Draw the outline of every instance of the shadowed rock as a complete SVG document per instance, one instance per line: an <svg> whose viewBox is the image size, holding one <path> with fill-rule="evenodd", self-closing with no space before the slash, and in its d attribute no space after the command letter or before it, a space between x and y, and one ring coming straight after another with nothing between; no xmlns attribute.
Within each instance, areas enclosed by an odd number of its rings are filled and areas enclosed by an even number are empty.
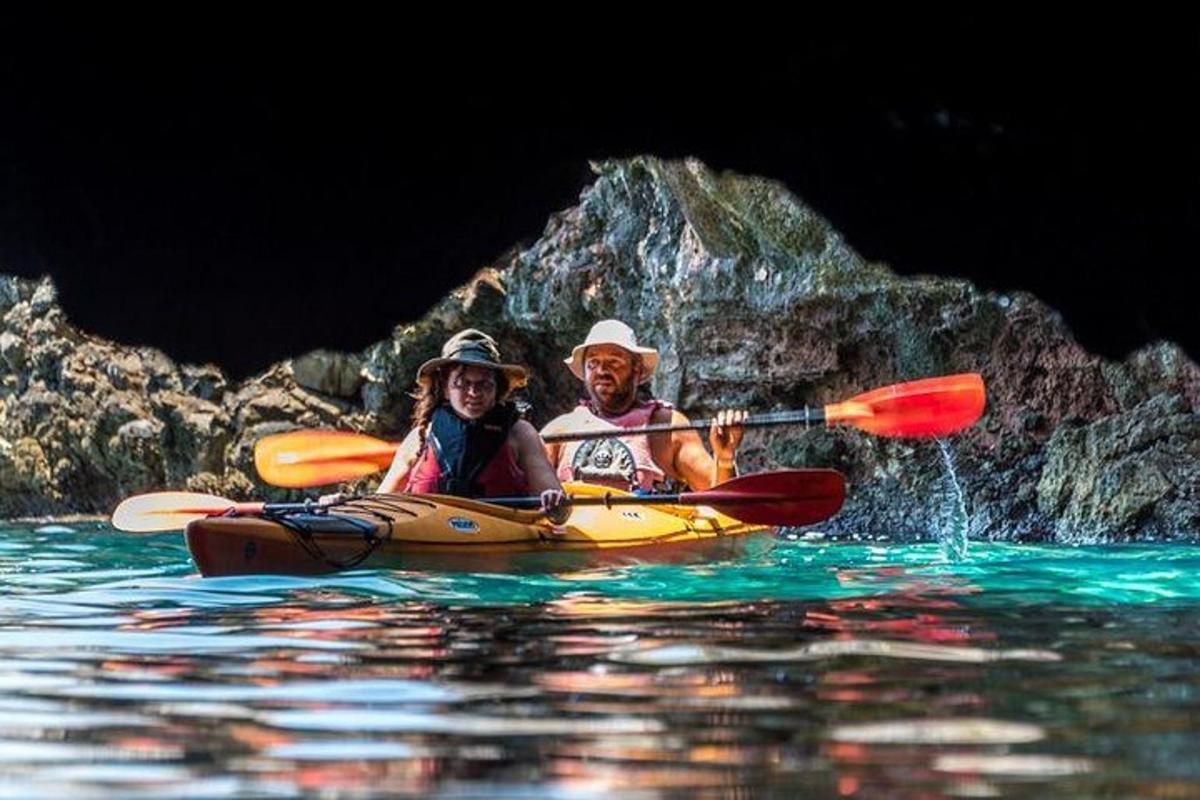
<svg viewBox="0 0 1200 800"><path fill-rule="evenodd" d="M66 322L49 281L0 280L0 356L5 400L0 425L0 514L106 511L124 494L182 484L231 496L295 496L257 483L252 473L252 443L264 434L300 427L341 427L399 439L406 429L414 371L457 329L476 326L498 337L507 359L528 363L533 375L526 393L535 425L575 405L580 387L560 361L598 319L618 316L663 353L652 390L697 417L731 405L760 411L823 404L897 381L963 371L982 371L989 390L988 413L976 427L951 440L973 538L1086 540L1197 537L1200 369L1169 342L1152 345L1117 363L1083 351L1054 311L1029 294L981 292L968 282L931 277L899 278L884 265L864 261L823 219L774 181L711 171L699 162L637 158L594 165L597 177L575 206L551 217L540 239L503 257L436 305L423 319L398 325L391 336L357 354L310 352L232 388L217 367L175 366L155 349L118 346L80 333ZM775 429L749 432L740 459L743 470L784 466L834 466L846 472L852 486L845 509L822 531L912 539L932 536L946 521L946 472L935 442L880 439L850 430Z"/></svg>

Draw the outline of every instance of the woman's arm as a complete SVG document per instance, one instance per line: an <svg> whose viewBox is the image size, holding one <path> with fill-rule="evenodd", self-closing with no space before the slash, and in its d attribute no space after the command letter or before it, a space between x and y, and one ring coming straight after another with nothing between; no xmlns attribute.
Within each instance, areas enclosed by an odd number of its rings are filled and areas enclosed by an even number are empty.
<svg viewBox="0 0 1200 800"><path fill-rule="evenodd" d="M518 464L525 473L532 493L540 493L552 489L561 491L562 487L547 457L545 446L536 430L530 423L524 420L518 420L513 426L511 434L514 442Z"/></svg>
<svg viewBox="0 0 1200 800"><path fill-rule="evenodd" d="M530 423L524 420L518 420L513 426L510 436L515 448L515 453L518 464L525 473L531 492L540 495L542 510L553 523L560 525L565 522L570 512L569 506L565 505L566 496L553 468L548 460L544 444L540 436Z"/></svg>
<svg viewBox="0 0 1200 800"><path fill-rule="evenodd" d="M392 463L384 477L374 492L378 493L394 493L402 490L420 451L420 439L418 429L412 428L398 448Z"/></svg>

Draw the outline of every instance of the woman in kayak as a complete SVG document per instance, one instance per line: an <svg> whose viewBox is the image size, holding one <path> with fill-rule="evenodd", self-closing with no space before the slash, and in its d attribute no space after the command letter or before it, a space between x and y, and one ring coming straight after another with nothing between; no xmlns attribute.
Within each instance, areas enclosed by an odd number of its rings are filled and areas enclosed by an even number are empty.
<svg viewBox="0 0 1200 800"><path fill-rule="evenodd" d="M441 357L429 360L418 368L412 428L401 444L388 471L376 491L380 493L402 492L433 493L480 498L540 494L542 508L554 518L565 516L565 494L548 460L540 437L532 425L520 417L508 394L526 384L527 372L523 366L502 363L498 346L490 336L472 328L453 335L443 346Z"/></svg>

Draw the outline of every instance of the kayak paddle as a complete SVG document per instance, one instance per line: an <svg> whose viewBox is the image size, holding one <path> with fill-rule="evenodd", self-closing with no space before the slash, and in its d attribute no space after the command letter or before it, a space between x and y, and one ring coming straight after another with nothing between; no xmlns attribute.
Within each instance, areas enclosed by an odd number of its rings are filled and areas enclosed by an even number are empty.
<svg viewBox="0 0 1200 800"><path fill-rule="evenodd" d="M826 519L839 510L845 498L845 480L839 472L828 469L777 470L741 476L704 491L642 495L617 493L600 496L568 497L570 506L658 505L709 506L742 522L771 525L806 525ZM128 498L117 507L112 516L112 526L126 532L145 533L183 529L191 521L222 514L257 515L266 513L314 511L323 507L311 501L304 503L239 503L213 495L185 492L161 492ZM518 509L539 509L540 498L532 497L478 498L477 502ZM422 495L431 499L437 495Z"/></svg>
<svg viewBox="0 0 1200 800"><path fill-rule="evenodd" d="M982 414L985 404L985 391L982 377L975 372L895 384L869 391L842 402L815 408L750 415L741 423L742 427L764 427L788 424L821 425L844 424L875 435L897 438L929 438L952 434L972 425ZM716 420L695 420L685 424L660 423L619 431L620 436L691 430L708 430ZM550 433L542 436L545 442L574 441L612 437L615 431L608 429L583 432Z"/></svg>
<svg viewBox="0 0 1200 800"><path fill-rule="evenodd" d="M983 379L978 373L965 373L896 384L872 390L845 401L816 408L751 415L740 424L747 428L789 424L820 425L842 424L876 435L891 437L939 437L962 431L980 418L986 405ZM288 432L264 437L255 444L255 463L259 474L266 483L289 488L306 488L362 478L388 467L398 446L364 434L332 430ZM708 429L714 420L701 420L682 425L664 423L619 431L620 436ZM547 442L574 441L613 437L614 430L551 433L542 438Z"/></svg>
<svg viewBox="0 0 1200 800"><path fill-rule="evenodd" d="M739 476L703 491L641 495L621 494L568 498L572 506L661 505L710 506L721 513L747 523L755 524L797 526L811 524L829 518L841 508L845 497L845 479L838 471L830 469L786 469ZM480 502L516 508L539 509L541 500L537 497L522 498L480 498Z"/></svg>
<svg viewBox="0 0 1200 800"><path fill-rule="evenodd" d="M239 503L214 495L190 492L157 492L127 498L116 507L111 518L113 528L132 533L145 533L183 529L191 520L232 512L243 514L261 513L265 504L260 502L250 503Z"/></svg>

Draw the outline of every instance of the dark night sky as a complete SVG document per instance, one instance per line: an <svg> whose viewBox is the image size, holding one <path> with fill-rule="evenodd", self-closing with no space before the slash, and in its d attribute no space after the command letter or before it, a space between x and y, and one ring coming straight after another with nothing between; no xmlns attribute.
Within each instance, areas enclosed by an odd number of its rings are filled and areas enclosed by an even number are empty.
<svg viewBox="0 0 1200 800"><path fill-rule="evenodd" d="M185 361L214 361L240 375L318 345L357 350L420 314L445 291L516 243L536 240L549 213L573 204L590 177L586 160L639 153L702 157L710 166L778 178L832 221L861 253L905 271L965 276L991 288L1032 290L1057 307L1088 346L1114 356L1156 337L1174 338L1200 356L1194 283L1200 160L1196 100L1200 95L1200 36L1192 19L1031 26L968 18L940 26L877 24L865 32L823 24L798 41L721 30L739 45L694 38L674 48L660 40L577 39L551 46L537 36L417 50L366 23L317 37L244 35L227 39L179 32L116 43L83 27L45 43L24 41L9 25L0 65L0 271L56 277L70 318L87 330L133 343L150 343Z"/></svg>

